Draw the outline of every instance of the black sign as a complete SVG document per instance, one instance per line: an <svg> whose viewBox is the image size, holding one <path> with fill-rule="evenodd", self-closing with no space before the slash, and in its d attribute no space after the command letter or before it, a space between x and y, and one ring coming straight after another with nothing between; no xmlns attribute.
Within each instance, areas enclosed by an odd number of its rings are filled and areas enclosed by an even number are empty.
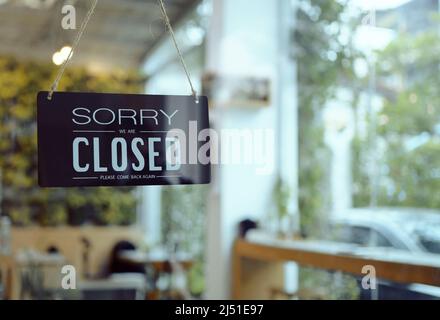
<svg viewBox="0 0 440 320"><path fill-rule="evenodd" d="M55 92L51 101L47 99L48 92L39 92L37 100L39 186L44 187L108 186L159 185L184 184L208 184L211 178L210 161L208 100L201 95L197 104L193 96L134 95L116 94Z"/></svg>

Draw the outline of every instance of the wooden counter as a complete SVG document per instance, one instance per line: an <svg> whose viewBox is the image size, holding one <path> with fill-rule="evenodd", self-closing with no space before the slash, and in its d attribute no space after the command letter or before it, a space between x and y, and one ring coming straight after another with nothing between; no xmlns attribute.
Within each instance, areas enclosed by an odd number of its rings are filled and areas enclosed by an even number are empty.
<svg viewBox="0 0 440 320"><path fill-rule="evenodd" d="M233 274L232 295L234 299L269 299L271 290L275 287L284 288L283 263L292 261L304 266L313 267L326 270L339 271L355 275L363 275L362 268L366 265L375 266L377 278L400 283L417 283L440 286L440 255L411 253L407 252L376 250L364 248L358 248L332 243L301 241L288 241L276 240L268 242L252 242L241 239L236 241L233 254Z"/></svg>
<svg viewBox="0 0 440 320"><path fill-rule="evenodd" d="M13 258L9 256L4 256L0 255L0 271L2 279L3 291L4 299L11 300L14 296L15 290L14 286L16 282L15 279L16 276L15 271L15 263Z"/></svg>

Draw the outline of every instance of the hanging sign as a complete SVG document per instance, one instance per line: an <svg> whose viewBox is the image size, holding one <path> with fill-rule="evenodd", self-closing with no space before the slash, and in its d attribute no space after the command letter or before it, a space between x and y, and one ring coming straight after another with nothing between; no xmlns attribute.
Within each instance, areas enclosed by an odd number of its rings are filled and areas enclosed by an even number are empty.
<svg viewBox="0 0 440 320"><path fill-rule="evenodd" d="M211 177L209 153L209 119L207 98L203 96L198 97L198 104L193 96L140 95L88 93L55 92L51 100L47 100L48 92L39 92L37 99L38 148L38 160L39 186L44 187L128 186L141 185L204 184L209 183Z"/></svg>

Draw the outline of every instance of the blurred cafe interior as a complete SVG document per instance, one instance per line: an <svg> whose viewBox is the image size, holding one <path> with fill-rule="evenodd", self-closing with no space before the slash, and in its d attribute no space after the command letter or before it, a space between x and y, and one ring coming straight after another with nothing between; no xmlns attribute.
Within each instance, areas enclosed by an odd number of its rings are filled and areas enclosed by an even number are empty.
<svg viewBox="0 0 440 320"><path fill-rule="evenodd" d="M321 300L440 299L440 76L440 3L436 0L164 0L165 5L178 45L196 91L209 98L209 124L219 135L219 150L210 152L219 160L211 165L211 184L191 185L57 188L43 188L38 185L36 93L49 90L63 64L70 59L57 91L136 94L191 95L188 81L157 0L113 0L99 1L76 49L70 56L72 46L93 0L0 0L0 300L165 299L262 299Z"/></svg>

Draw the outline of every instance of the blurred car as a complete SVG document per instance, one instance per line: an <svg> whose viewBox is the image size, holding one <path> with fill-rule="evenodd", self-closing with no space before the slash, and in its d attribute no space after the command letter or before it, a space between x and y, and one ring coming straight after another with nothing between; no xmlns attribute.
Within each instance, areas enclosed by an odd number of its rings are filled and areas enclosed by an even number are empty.
<svg viewBox="0 0 440 320"><path fill-rule="evenodd" d="M330 234L331 240L340 242L356 244L360 246L371 247L392 248L414 252L427 252L436 254L440 254L440 211L424 209L396 208L355 208L334 216L330 220L331 229Z"/></svg>
<svg viewBox="0 0 440 320"><path fill-rule="evenodd" d="M329 221L330 229L328 233L328 240L356 245L369 251L383 252L384 256L397 252L406 252L438 254L440 260L440 211L426 209L404 208L355 208L334 215ZM379 299L440 299L440 288L436 287L418 284L403 285L380 280L378 284ZM358 280L361 291L361 298L367 299L371 298L371 291L363 290L360 285L360 278Z"/></svg>

